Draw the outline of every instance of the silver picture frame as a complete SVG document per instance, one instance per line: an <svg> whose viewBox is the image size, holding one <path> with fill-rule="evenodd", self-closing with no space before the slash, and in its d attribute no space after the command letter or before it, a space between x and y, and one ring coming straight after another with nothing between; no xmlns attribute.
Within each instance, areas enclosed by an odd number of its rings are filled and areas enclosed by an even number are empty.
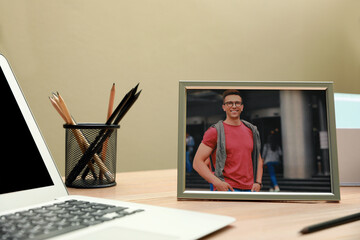
<svg viewBox="0 0 360 240"><path fill-rule="evenodd" d="M286 201L309 200L340 201L339 173L338 167L333 82L283 81L202 81L179 81L178 138L178 152L177 199L252 200L269 200ZM258 128L262 145L265 141L267 132L271 129L278 129L283 153L277 172L280 191L271 191L271 180L264 165L262 182L263 186L259 192L227 192L210 190L210 184L203 179L192 167L193 158L205 132L212 124L226 117L222 109L223 101L221 95L226 89L235 89L241 92L244 104L244 111L240 118L252 122ZM192 154L187 151L186 140L187 134L193 135L195 142Z"/></svg>

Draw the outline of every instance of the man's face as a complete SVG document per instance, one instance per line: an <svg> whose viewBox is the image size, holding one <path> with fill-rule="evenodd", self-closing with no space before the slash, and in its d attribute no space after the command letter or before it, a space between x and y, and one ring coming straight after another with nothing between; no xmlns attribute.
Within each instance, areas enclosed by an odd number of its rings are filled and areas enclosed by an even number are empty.
<svg viewBox="0 0 360 240"><path fill-rule="evenodd" d="M232 118L239 118L244 106L243 106L241 97L237 95L227 95L224 100L223 109L226 113L227 117Z"/></svg>

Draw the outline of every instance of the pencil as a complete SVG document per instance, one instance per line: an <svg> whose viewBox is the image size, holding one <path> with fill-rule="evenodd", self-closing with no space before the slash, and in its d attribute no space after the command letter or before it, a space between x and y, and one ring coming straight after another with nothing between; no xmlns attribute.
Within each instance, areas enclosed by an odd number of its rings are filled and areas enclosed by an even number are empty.
<svg viewBox="0 0 360 240"><path fill-rule="evenodd" d="M113 111L113 107L115 95L115 83L113 83L110 93L109 103L108 107L107 120L109 119Z"/></svg>
<svg viewBox="0 0 360 240"><path fill-rule="evenodd" d="M82 170L90 160L91 156L97 153L100 149L105 140L111 135L114 129L105 129L100 131L98 135L95 139L87 149L76 165L72 170L65 181L69 184L74 181L76 177ZM121 119L124 115L129 109L137 99L140 93L135 94L139 83L137 86L128 92L114 111L106 123L106 124L110 124L116 118L113 124L118 124ZM105 177L107 177L106 174L105 172ZM126 109L126 111L122 110Z"/></svg>
<svg viewBox="0 0 360 240"><path fill-rule="evenodd" d="M360 213L357 213L353 214L338 218L320 223L305 227L300 231L302 234L306 234L311 233L325 229L337 226L355 221L360 220Z"/></svg>
<svg viewBox="0 0 360 240"><path fill-rule="evenodd" d="M75 125L75 124L72 118L64 100L59 93L57 93L58 101L59 106L61 110L65 116L65 117L67 121L66 121L68 124Z"/></svg>
<svg viewBox="0 0 360 240"><path fill-rule="evenodd" d="M61 108L60 105L59 99L56 94L53 93L53 97L49 97L50 100L52 104L56 110L60 115L62 117L66 124L74 124L75 122L71 116L70 119L73 121L69 122L69 118L66 117ZM77 140L81 150L84 152L86 150L85 145L82 139L78 137L78 139ZM95 173L95 170L91 162L88 165L89 169L91 172L95 180L97 177ZM79 134L74 133L74 135L78 136ZM73 132L75 131L74 129Z"/></svg>
<svg viewBox="0 0 360 240"><path fill-rule="evenodd" d="M59 94L52 93L53 97L50 97L51 102L60 115L64 120L66 124L72 125L76 124L74 119L71 116L63 99ZM76 129L72 129L74 135L79 145L80 149L84 152L86 151L86 147L85 138L82 134L80 130ZM96 173L92 163L90 161L88 164L89 169L90 169L94 179L97 179ZM63 112L65 111L66 113Z"/></svg>
<svg viewBox="0 0 360 240"><path fill-rule="evenodd" d="M114 124L118 124L129 110L136 101L137 100L139 96L142 91L141 89L137 94L135 94L131 100L127 103L114 121Z"/></svg>
<svg viewBox="0 0 360 240"><path fill-rule="evenodd" d="M108 105L107 120L109 119L112 114L113 111L113 107L115 95L115 84L114 82L110 91L109 103ZM104 145L102 149L101 158L104 163L106 159L106 154L108 143L108 139L107 139L104 144ZM101 180L103 177L103 175L101 171L100 170L99 177Z"/></svg>
<svg viewBox="0 0 360 240"><path fill-rule="evenodd" d="M54 98L49 97L50 100L52 104L56 110L65 122L67 122L67 118L66 120L65 116L61 110L59 106L55 100Z"/></svg>
<svg viewBox="0 0 360 240"><path fill-rule="evenodd" d="M57 99L55 98L54 98L57 102L61 110L65 117L66 121L66 123L71 125L75 125L75 123L71 116L69 111L64 100L58 92L56 95ZM76 139L83 153L85 153L88 149L90 145L79 129L73 129L73 132ZM100 170L103 171L105 176L109 182L113 182L114 178L110 171L107 168L102 162L102 161L99 156L95 153L93 158L98 166L99 166ZM91 167L91 163L90 160L87 164Z"/></svg>

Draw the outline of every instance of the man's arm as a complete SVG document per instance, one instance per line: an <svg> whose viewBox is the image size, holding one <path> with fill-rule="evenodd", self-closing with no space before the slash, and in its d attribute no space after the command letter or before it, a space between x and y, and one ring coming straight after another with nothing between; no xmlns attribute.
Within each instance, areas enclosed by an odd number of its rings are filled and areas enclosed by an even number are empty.
<svg viewBox="0 0 360 240"><path fill-rule="evenodd" d="M219 191L226 191L230 190L233 191L233 188L227 183L221 180L214 175L210 170L207 164L206 165L206 161L210 156L213 150L213 149L206 145L202 143L201 143L195 155L193 163L193 167L199 174L201 176L208 182L214 185L215 189Z"/></svg>
<svg viewBox="0 0 360 240"><path fill-rule="evenodd" d="M261 155L259 155L257 170L257 175L251 191L254 192L259 192L261 188L261 185L257 183L262 183L263 167L263 158L262 160Z"/></svg>

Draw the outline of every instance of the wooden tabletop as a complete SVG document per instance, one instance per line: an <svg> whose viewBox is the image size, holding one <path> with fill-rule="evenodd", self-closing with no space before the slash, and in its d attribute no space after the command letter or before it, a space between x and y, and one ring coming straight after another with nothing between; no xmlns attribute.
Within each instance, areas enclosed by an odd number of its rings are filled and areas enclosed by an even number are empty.
<svg viewBox="0 0 360 240"><path fill-rule="evenodd" d="M204 238L205 239L298 239L306 240L313 239L323 239L327 240L336 239L360 239L360 221L354 222L309 234L303 235L298 232L306 226L348 215L360 212L360 187L341 187L341 202L313 201L232 201L210 200L178 200L176 196L177 186L177 170L171 169L169 170L159 170L121 173L117 173L116 178L116 186L112 187L96 189L83 189L67 188L70 194L105 198L173 208L191 210L201 212L225 215L231 216L237 218L236 222L229 226Z"/></svg>

